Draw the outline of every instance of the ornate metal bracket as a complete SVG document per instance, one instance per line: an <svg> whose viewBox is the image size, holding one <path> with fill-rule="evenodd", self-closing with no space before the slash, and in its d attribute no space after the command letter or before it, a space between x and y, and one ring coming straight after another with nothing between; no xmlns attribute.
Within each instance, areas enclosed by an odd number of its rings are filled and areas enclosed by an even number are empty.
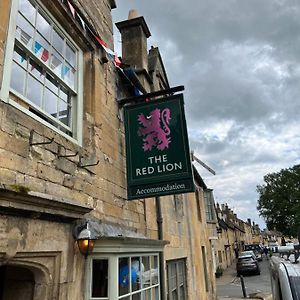
<svg viewBox="0 0 300 300"><path fill-rule="evenodd" d="M30 132L29 142L30 146L37 145L42 145L51 144L54 140L54 138L48 139L50 141L44 142L38 142L34 143L33 140L34 132L36 132L32 129Z"/></svg>

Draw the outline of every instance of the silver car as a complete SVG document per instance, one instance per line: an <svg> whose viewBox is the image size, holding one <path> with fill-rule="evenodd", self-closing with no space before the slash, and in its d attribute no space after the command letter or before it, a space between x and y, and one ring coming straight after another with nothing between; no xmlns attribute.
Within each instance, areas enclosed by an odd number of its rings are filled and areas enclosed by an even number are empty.
<svg viewBox="0 0 300 300"><path fill-rule="evenodd" d="M238 259L236 266L237 276L239 276L245 274L254 273L258 275L260 274L260 268L257 259L251 254L247 254L249 255L239 256Z"/></svg>

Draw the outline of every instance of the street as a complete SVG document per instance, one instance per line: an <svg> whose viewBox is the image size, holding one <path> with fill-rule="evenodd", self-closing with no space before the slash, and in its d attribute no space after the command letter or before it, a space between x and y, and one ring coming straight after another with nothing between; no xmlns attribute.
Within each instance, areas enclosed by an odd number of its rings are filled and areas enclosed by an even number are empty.
<svg viewBox="0 0 300 300"><path fill-rule="evenodd" d="M223 276L217 279L217 295L221 297L243 297L243 295L240 278L236 276L235 262L229 268L225 270ZM246 289L247 297L251 294L260 292L270 294L271 292L270 276L269 269L269 261L265 259L260 263L261 271L261 275L244 275L244 281Z"/></svg>

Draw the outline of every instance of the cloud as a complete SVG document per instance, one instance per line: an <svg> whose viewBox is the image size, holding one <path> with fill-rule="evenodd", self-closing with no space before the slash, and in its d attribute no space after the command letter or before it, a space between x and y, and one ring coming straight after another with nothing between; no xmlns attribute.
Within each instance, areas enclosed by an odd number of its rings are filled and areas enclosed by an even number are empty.
<svg viewBox="0 0 300 300"><path fill-rule="evenodd" d="M213 0L168 1L164 0L141 1L135 0L116 1L118 7L114 12L115 21L126 20L129 9L136 8L144 16L152 34L148 45L158 46L165 64L171 86L185 85L185 108L191 147L201 159L217 172L217 176L211 176L203 167L198 168L208 185L212 187L218 201L231 203L241 215L247 217L247 213L254 219L263 224L255 209L257 199L256 186L261 183L265 174L279 171L300 162L300 120L299 116L300 106L299 92L300 82L300 2L292 0L251 0L246 1L230 0L225 1ZM246 205L254 210L245 210Z"/></svg>

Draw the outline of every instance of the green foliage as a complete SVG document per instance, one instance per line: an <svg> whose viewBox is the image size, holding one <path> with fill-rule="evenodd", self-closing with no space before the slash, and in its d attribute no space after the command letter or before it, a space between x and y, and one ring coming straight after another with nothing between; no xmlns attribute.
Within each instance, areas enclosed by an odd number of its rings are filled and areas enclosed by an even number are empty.
<svg viewBox="0 0 300 300"><path fill-rule="evenodd" d="M14 184L15 185L10 185L11 188L15 191L21 193L27 194L30 190L28 187L23 186Z"/></svg>
<svg viewBox="0 0 300 300"><path fill-rule="evenodd" d="M215 274L216 274L216 277L219 277L223 275L223 269L221 265L220 265L218 266L217 266Z"/></svg>
<svg viewBox="0 0 300 300"><path fill-rule="evenodd" d="M268 229L273 230L275 229L281 232L285 235L292 236L297 236L298 229L300 225L300 165L295 165L293 168L283 169L280 172L268 174L264 176L264 184L257 186L257 191L259 195L258 205L257 208L261 216L265 219Z"/></svg>

